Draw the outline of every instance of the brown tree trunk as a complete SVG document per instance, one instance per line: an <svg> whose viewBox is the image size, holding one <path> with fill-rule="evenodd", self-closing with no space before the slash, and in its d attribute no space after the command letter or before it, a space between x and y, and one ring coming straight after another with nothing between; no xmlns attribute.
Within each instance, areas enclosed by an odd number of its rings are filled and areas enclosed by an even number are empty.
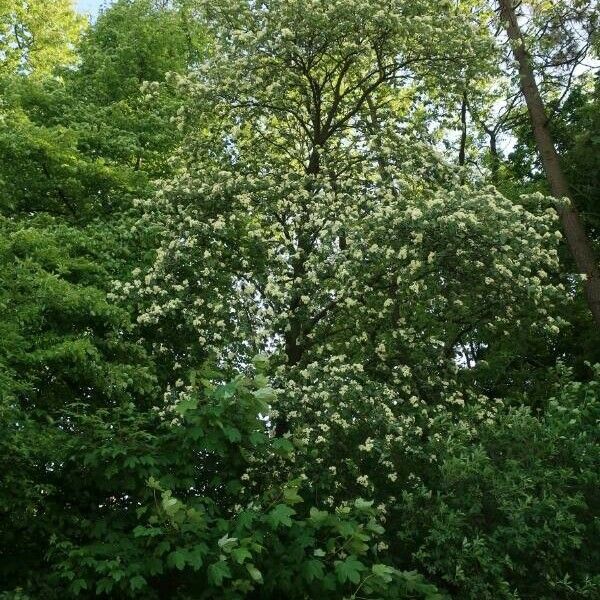
<svg viewBox="0 0 600 600"><path fill-rule="evenodd" d="M458 162L459 166L464 166L466 162L466 155L467 133L467 108L468 104L467 99L467 93L465 89L462 97L460 117L461 129L461 134L459 150Z"/></svg>
<svg viewBox="0 0 600 600"><path fill-rule="evenodd" d="M506 30L519 71L521 89L525 99L536 143L552 195L558 199L570 196L569 187L560 162L549 127L545 107L536 82L529 54L526 48L515 11L514 0L499 0L500 16ZM568 206L559 205L559 212L567 244L580 273L586 275L585 288L586 298L596 325L600 328L600 270L596 261L593 250L576 208L571 202Z"/></svg>

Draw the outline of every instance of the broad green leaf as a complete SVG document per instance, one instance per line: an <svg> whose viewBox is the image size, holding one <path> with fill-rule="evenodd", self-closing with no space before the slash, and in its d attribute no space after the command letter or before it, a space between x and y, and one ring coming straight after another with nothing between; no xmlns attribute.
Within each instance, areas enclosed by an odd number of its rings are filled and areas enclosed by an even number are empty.
<svg viewBox="0 0 600 600"><path fill-rule="evenodd" d="M231 426L224 426L223 431L228 440L232 443L236 443L241 441L242 437L239 430L235 427Z"/></svg>
<svg viewBox="0 0 600 600"><path fill-rule="evenodd" d="M230 537L226 534L218 540L218 545L224 552L229 553L234 547L238 545L238 539L234 537Z"/></svg>
<svg viewBox="0 0 600 600"><path fill-rule="evenodd" d="M268 404L274 402L276 399L276 392L270 387L264 387L254 392L254 396L259 400Z"/></svg>
<svg viewBox="0 0 600 600"><path fill-rule="evenodd" d="M310 559L302 564L302 572L305 578L309 583L316 579L321 579L324 574L324 567L322 562L318 560L314 559Z"/></svg>
<svg viewBox="0 0 600 600"><path fill-rule="evenodd" d="M178 570L183 570L186 563L187 553L181 550L176 550L170 554L168 558L168 564L174 565Z"/></svg>
<svg viewBox="0 0 600 600"><path fill-rule="evenodd" d="M131 590L134 591L141 589L145 586L146 586L146 580L143 576L139 575L137 575L132 578L129 580Z"/></svg>
<svg viewBox="0 0 600 600"><path fill-rule="evenodd" d="M360 580L360 573L366 569L363 563L357 560L356 557L351 555L342 561L335 561L335 571L338 579L342 584L348 581L357 584Z"/></svg>
<svg viewBox="0 0 600 600"><path fill-rule="evenodd" d="M233 548L231 551L231 555L234 560L239 564L243 564L246 559L252 559L252 554L248 549L244 547L237 548Z"/></svg>
<svg viewBox="0 0 600 600"><path fill-rule="evenodd" d="M224 579L231 578L231 572L227 564L223 561L218 561L208 566L208 572L209 580L213 583L218 586L222 585Z"/></svg>
<svg viewBox="0 0 600 600"><path fill-rule="evenodd" d="M79 595L80 591L83 590L88 589L87 581L81 578L77 578L79 579L75 579L70 585L69 588L75 595Z"/></svg>
<svg viewBox="0 0 600 600"><path fill-rule="evenodd" d="M368 501L361 498L359 498L355 500L354 505L356 509L360 511L369 512L373 505L373 500Z"/></svg>
<svg viewBox="0 0 600 600"><path fill-rule="evenodd" d="M273 528L277 528L280 525L291 527L292 521L290 517L296 514L296 511L290 507L284 504L278 504L268 515L268 520L270 524Z"/></svg>
<svg viewBox="0 0 600 600"><path fill-rule="evenodd" d="M286 487L283 491L283 495L286 502L287 503L292 505L303 502L302 497L298 495L298 487Z"/></svg>
<svg viewBox="0 0 600 600"><path fill-rule="evenodd" d="M330 514L326 511L321 511L314 507L311 507L309 513L310 517L310 521L316 524L321 524L325 522L329 518Z"/></svg>
<svg viewBox="0 0 600 600"><path fill-rule="evenodd" d="M380 563L372 565L372 571L374 575L375 575L387 583L391 582L394 574L396 573L396 569L390 566Z"/></svg>

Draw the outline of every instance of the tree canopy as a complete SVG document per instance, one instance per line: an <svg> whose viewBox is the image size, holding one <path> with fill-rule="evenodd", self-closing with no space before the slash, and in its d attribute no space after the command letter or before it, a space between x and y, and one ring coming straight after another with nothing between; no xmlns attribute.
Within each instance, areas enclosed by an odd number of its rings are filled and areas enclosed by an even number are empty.
<svg viewBox="0 0 600 600"><path fill-rule="evenodd" d="M599 496L600 328L594 319L594 280L600 241L596 145L599 139L597 2L589 0L560 3L464 0L268 0L114 0L90 24L77 15L72 2L0 0L0 600L117 599L518 599L595 598L600 592ZM593 259L589 270L580 260L582 247Z"/></svg>

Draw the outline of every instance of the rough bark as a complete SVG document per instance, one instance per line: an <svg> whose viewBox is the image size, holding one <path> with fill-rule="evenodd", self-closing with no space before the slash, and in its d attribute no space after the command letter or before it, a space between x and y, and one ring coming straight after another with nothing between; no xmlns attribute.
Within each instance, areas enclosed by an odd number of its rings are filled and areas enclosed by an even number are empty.
<svg viewBox="0 0 600 600"><path fill-rule="evenodd" d="M521 89L525 99L537 147L552 195L558 199L571 198L569 186L561 166L550 130L545 106L540 94L533 70L529 54L525 45L517 17L513 0L499 0L500 16L506 30L519 71ZM586 275L585 288L586 299L597 327L600 327L600 270L594 255L593 249L576 208L572 201L568 204L560 203L558 208L567 244L579 272Z"/></svg>

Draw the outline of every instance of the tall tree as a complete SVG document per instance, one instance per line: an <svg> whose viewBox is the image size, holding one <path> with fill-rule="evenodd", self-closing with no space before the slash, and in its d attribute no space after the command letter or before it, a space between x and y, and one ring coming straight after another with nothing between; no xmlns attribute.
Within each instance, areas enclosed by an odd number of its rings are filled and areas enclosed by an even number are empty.
<svg viewBox="0 0 600 600"><path fill-rule="evenodd" d="M519 24L514 0L499 0L500 17L505 27L519 71L521 89L525 99L539 154L547 177L551 192L558 200L571 197L567 180L563 171L549 126L546 108L540 94L532 64ZM588 304L596 325L600 328L600 269L592 247L576 207L572 201L566 204L560 202L558 207L567 243L579 272L585 276L584 287Z"/></svg>
<svg viewBox="0 0 600 600"><path fill-rule="evenodd" d="M168 154L180 139L170 121L174 113L171 90L157 87L168 71L183 72L188 68L187 38L180 28L178 14L170 5L163 8L144 0L121 1L101 14L82 39L71 37L69 23L81 23L69 2L5 3L3 16L29 44L27 48L7 40L9 57L1 74L2 99L0 125L0 311L3 340L0 344L0 412L2 416L3 454L15 458L14 468L3 468L0 498L0 528L4 540L0 573L1 586L27 585L50 549L50 506L80 494L79 518L85 514L87 493L65 474L66 456L61 451L69 445L67 410L77 404L88 417L134 404L143 412L156 403L158 370L148 352L132 339L132 306L116 306L107 296L113 279L127 276L136 267L143 266L151 231L131 232L136 219L133 200L151 195L151 179L168 173ZM42 583L37 592L42 597L49 593ZM6 554L9 545L15 549L10 559ZM14 502L15 495L21 495L23 502Z"/></svg>
<svg viewBox="0 0 600 600"><path fill-rule="evenodd" d="M437 71L440 83L462 75L460 62L488 43L464 28L464 16L427 3L396 2L393 11L385 4L343 2L316 7L307 15L301 2L290 0L263 9L243 3L214 4L212 17L218 46L210 67L179 82L186 95L182 124L188 131L177 176L148 203L143 223L163 225L164 239L153 267L133 286L124 284L124 295L137 297L143 310L138 319L143 334L163 336L164 349L172 347L178 370L193 369L200 350L234 371L258 351L273 354L275 381L281 392L270 417L277 431L301 442L312 493L333 503L342 489L387 494L385 479L396 481L398 465L390 457L408 453L408 440L391 432L419 407L418 427L444 405L450 389L458 389L471 376L456 372L456 353L476 343L493 359L499 338L511 339L514 359L519 335L553 336L559 328L547 311L561 292L548 276L557 267L552 209L546 212L535 197L514 204L491 189L462 185L411 123L412 106L397 112L403 86ZM380 448L388 473L374 472L374 462L353 451L370 437L389 440ZM482 362L473 377L480 385L491 376ZM322 450L324 460L310 468L310 454ZM292 20L303 25L296 32L287 26ZM167 337L174 328L181 333L178 340ZM378 127L373 128L373 110L377 111ZM337 24L325 31L323 23Z"/></svg>

